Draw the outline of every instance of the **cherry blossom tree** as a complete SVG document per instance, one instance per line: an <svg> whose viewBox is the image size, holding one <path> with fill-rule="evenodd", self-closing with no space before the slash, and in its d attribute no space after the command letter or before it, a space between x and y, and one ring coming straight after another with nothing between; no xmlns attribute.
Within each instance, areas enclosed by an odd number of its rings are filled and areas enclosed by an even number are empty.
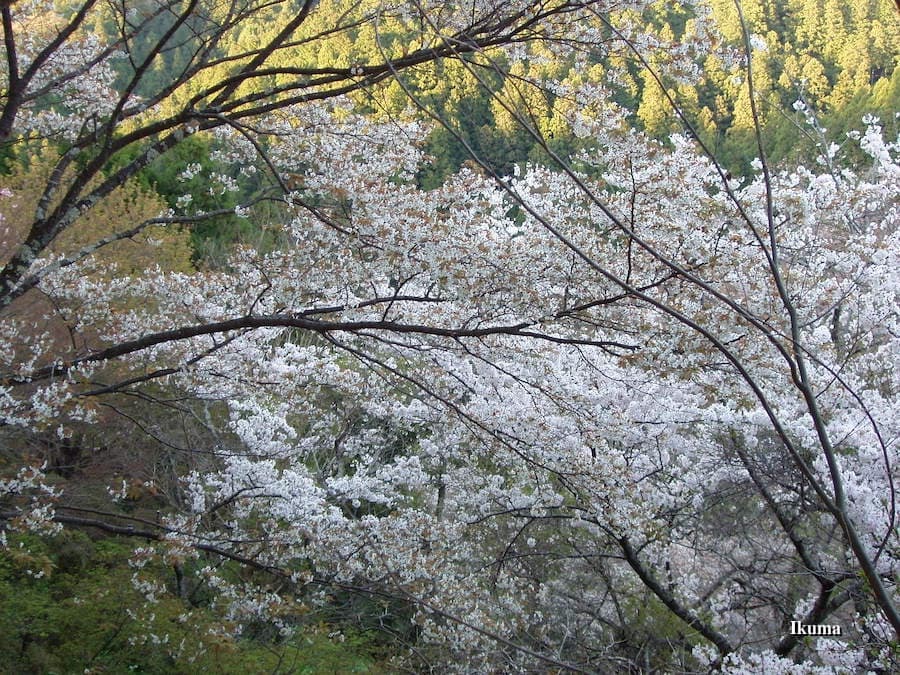
<svg viewBox="0 0 900 675"><path fill-rule="evenodd" d="M490 76L521 72L529 41L547 41L574 60L588 58L584 48L610 39L641 57L650 49L603 3L406 3L334 13L314 3L149 3L137 9L84 1L66 16L37 1L1 7L7 53L1 132L15 145L50 139L59 151L26 233L5 253L2 281L3 432L12 443L40 433L62 442L88 429L108 443L119 423L172 458L165 508L151 518L88 504L42 460L18 453L16 469L0 483L5 528L45 532L66 524L144 538L135 558L135 581L150 601L162 592L140 566L160 556L178 570L179 586L208 586L234 628L264 620L289 635L307 608L328 605L338 592L401 605L409 651L399 656L417 669L602 671L627 668L783 672L896 666L899 544L896 527L898 266L897 143L886 142L874 117L856 142L871 161L863 171L841 170L831 152L820 169L773 169L761 153L753 177L733 180L689 133L658 143L633 130L601 81L541 82L554 96L553 116L580 140L572 156L555 154L544 127L517 104L524 78L491 88ZM454 125L431 112L414 88L415 67L453 58L543 150L545 159L501 176L480 156L431 191L417 186L424 139L435 124ZM150 228L196 223L218 214L196 208L200 195L251 194L236 215L257 218L256 204L277 200L274 246L236 246L222 263L193 270L122 270L100 256L104 247ZM64 232L78 229L101 201L189 137L209 139L211 163L187 162L179 174L185 192L173 209L68 251L53 246ZM344 34L373 41L338 67L296 65L306 51ZM388 80L421 108L387 115L362 114L359 95L376 108ZM809 643L791 624L840 624L842 638ZM168 55L182 63L165 86L146 90L155 61ZM24 313L37 296L47 299L46 319ZM112 23L115 37L104 43L86 28ZM222 559L260 574L235 581ZM113 500L129 499L128 481L109 487ZM45 16L56 16L43 33L32 29ZM239 32L257 18L251 38Z"/></svg>

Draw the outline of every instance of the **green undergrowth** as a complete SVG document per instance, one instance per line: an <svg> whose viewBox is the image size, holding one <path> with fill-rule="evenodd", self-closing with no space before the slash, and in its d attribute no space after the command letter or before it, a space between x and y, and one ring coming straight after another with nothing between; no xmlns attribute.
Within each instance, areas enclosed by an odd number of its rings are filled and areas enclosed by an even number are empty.
<svg viewBox="0 0 900 675"><path fill-rule="evenodd" d="M152 603L132 583L136 570L128 564L136 542L106 539L93 540L83 533L69 531L48 539L9 536L8 547L0 550L0 673L20 674L117 673L285 673L308 674L331 673L383 673L375 638L321 623L307 626L286 641L275 631L259 631L253 639L234 637L229 623L210 606L174 594L174 570L163 565L142 567L139 577L159 589Z"/></svg>

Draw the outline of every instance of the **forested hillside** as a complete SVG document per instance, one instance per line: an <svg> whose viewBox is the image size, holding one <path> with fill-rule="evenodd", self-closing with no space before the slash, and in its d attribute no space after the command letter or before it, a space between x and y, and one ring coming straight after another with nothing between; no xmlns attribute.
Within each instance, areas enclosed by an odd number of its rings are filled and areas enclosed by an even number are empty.
<svg viewBox="0 0 900 675"><path fill-rule="evenodd" d="M641 672L836 673L900 671L900 541L897 512L900 447L900 13L890 0L698 0L694 2L330 0L22 0L0 3L4 51L0 64L0 673Z"/></svg>

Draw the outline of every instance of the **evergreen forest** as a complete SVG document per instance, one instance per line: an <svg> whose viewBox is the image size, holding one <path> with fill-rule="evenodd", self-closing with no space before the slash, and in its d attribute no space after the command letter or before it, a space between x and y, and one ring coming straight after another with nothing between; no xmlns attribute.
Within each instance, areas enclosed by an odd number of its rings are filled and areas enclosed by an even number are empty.
<svg viewBox="0 0 900 675"><path fill-rule="evenodd" d="M639 673L824 674L900 672L900 6L889 0L458 0L4 0L0 60L0 673Z"/></svg>

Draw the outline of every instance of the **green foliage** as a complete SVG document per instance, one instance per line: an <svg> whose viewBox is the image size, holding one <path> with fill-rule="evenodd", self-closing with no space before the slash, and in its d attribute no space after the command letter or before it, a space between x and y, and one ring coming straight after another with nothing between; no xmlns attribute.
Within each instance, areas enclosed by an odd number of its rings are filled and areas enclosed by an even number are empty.
<svg viewBox="0 0 900 675"><path fill-rule="evenodd" d="M169 588L177 584L173 570L160 565L146 567L139 572L128 565L136 542L104 539L93 540L81 532L69 530L46 541L33 536L10 537L9 546L0 553L0 673L194 673L373 673L382 672L373 654L376 647L370 635L344 632L330 636L335 627L324 624L308 627L286 643L268 636L252 639L231 637L213 608L196 605L166 589L150 603L136 590L131 578L138 573L144 581Z"/></svg>
<svg viewBox="0 0 900 675"><path fill-rule="evenodd" d="M621 604L621 610L628 627L627 634L622 635L618 648L634 663L643 663L648 672L670 672L684 669L684 660L691 661L690 651L692 647L705 641L695 631L678 618L655 596L646 593L642 596L625 599ZM680 654L672 647L676 645L680 646Z"/></svg>
<svg viewBox="0 0 900 675"><path fill-rule="evenodd" d="M811 129L793 115L792 104L800 98L815 112L829 142L842 143L848 131L860 128L863 114L874 113L890 128L895 123L894 114L900 107L900 92L895 84L900 75L895 56L900 39L900 26L892 15L895 11L888 0L846 4L833 0L793 0L777 3L756 0L740 3L748 32L763 44L753 48L754 95L770 162L815 162L820 151L817 145L827 139L809 138ZM747 174L757 150L745 70L744 35L735 3L730 0L708 0L714 25L724 40L723 45L713 36L707 49L699 48L701 76L694 84L678 84L675 99L720 160L734 174ZM629 80L634 83L634 101L624 105L636 113L643 128L661 140L673 131L670 108L654 78L628 69ZM693 17L682 7L672 8L671 3L655 5L642 18L646 30L674 47L691 38ZM665 50L660 50L650 64L668 87L679 80L665 61ZM738 57L728 65L718 56L721 46Z"/></svg>
<svg viewBox="0 0 900 675"><path fill-rule="evenodd" d="M155 57L140 79L135 91L136 95L150 97L171 84L171 73L181 71L193 56L190 38L193 30L203 30L199 20L195 18L175 30L165 49ZM148 58L150 51L164 34L173 28L177 15L172 12L157 12L151 17L154 7L149 3L134 3L145 5L132 10L141 13L143 20L140 31L130 39L128 46L129 58L116 59L112 62L116 69L116 89L121 90L135 77L135 66L141 64ZM118 34L121 17L113 13L112 8L105 8L104 12L96 14L94 31L112 36ZM74 11L77 5L69 10Z"/></svg>
<svg viewBox="0 0 900 675"><path fill-rule="evenodd" d="M195 260L210 260L220 257L221 252L238 242L258 239L260 231L256 224L233 213L236 206L247 201L257 186L244 177L239 181L240 191L234 192L210 190L209 175L221 169L211 157L211 153L215 148L213 142L199 133L186 139L164 155L158 158L139 174L139 181L163 197L170 208L175 208L182 195L191 194L189 213L198 214L212 213L224 210L229 213L200 219L189 228ZM199 165L196 178L185 180L182 174L189 165ZM123 165L134 158L123 152L114 165Z"/></svg>

